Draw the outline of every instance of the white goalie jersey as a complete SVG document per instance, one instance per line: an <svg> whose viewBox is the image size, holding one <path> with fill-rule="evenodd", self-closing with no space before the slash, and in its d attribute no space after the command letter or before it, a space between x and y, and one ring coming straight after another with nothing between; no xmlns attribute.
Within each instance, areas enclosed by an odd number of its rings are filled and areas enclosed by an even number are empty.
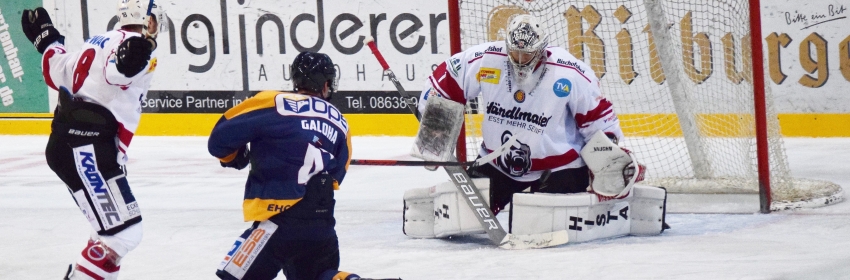
<svg viewBox="0 0 850 280"><path fill-rule="evenodd" d="M611 103L602 96L598 80L591 68L561 47L548 47L540 63L525 83L518 83L508 59L507 49L503 40L475 46L453 56L438 67L428 79L428 85L421 95L419 109L424 110L427 99L437 96L463 103L482 95L485 104L478 104L484 115L482 126L483 142L479 153L484 156L497 148L514 134L519 142L506 154L491 162L497 169L519 181L532 181L538 179L544 170L555 171L586 166L578 153L595 132L602 131L622 139L622 131Z"/></svg>
<svg viewBox="0 0 850 280"><path fill-rule="evenodd" d="M43 76L48 86L56 90L63 87L72 93L74 97L103 106L111 112L118 122L117 140L119 152L119 163L126 163L126 152L140 121L141 113L141 103L146 97L157 63L154 51L145 69L133 77L126 77L117 70L116 66L115 55L120 44L126 39L141 34L122 30L116 30L94 36L86 41L79 52L68 52L63 44L57 43L52 44L45 52L42 58Z"/></svg>

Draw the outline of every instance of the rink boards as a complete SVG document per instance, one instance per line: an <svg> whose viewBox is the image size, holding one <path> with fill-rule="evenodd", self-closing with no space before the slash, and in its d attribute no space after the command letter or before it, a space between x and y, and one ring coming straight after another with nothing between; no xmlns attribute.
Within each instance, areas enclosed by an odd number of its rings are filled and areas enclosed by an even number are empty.
<svg viewBox="0 0 850 280"><path fill-rule="evenodd" d="M220 117L219 114L177 113L144 113L136 135L157 136L207 136ZM786 113L778 115L783 136L790 137L850 137L850 114L832 113ZM418 126L416 119L411 114L344 114L351 127L351 134L355 136L415 136ZM6 113L0 115L0 135L44 135L49 134L52 114L46 113ZM620 119L622 123L638 119L655 118L676 118L671 114L621 114ZM626 136L649 136L680 137L682 132L645 131L641 132L625 130ZM717 137L732 136L739 136L722 128L702 130L705 131L720 131ZM721 117L735 117L730 115Z"/></svg>

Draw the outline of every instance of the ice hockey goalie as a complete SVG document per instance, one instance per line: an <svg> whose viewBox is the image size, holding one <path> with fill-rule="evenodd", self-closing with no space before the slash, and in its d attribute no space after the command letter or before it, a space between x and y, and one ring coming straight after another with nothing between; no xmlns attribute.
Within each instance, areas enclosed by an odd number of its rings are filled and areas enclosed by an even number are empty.
<svg viewBox="0 0 850 280"><path fill-rule="evenodd" d="M535 234L567 230L570 243L629 235L658 235L668 228L665 222L666 202L666 189L640 184L646 167L637 162L635 156L629 151L614 144L604 133L599 132L589 139L580 154L586 162L591 174L591 183L586 193L565 194L521 193L514 194L509 212L511 234ZM440 238L456 235L478 234L484 232L475 218L474 213L466 204L450 182L431 187L407 190L404 196L404 234L416 238ZM487 178L475 180L476 186L486 186L480 188L483 197L488 198Z"/></svg>

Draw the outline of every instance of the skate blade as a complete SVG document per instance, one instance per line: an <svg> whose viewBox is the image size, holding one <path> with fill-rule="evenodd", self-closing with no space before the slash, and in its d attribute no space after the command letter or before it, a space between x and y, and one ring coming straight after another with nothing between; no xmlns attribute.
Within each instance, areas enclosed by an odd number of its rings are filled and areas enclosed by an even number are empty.
<svg viewBox="0 0 850 280"><path fill-rule="evenodd" d="M73 269L73 265L71 264L69 264L68 269L66 272L65 276L64 276L63 280L70 280L70 276L72 275Z"/></svg>

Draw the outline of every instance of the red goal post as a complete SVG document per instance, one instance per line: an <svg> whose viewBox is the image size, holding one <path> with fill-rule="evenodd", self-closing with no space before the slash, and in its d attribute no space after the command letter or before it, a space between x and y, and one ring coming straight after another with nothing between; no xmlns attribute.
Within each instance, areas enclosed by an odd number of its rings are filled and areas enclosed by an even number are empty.
<svg viewBox="0 0 850 280"><path fill-rule="evenodd" d="M627 138L624 142L649 167L647 182L668 188L673 193L736 194L757 194L760 201L758 211L765 213L775 210L823 205L843 200L843 193L840 187L830 182L791 178L776 115L765 79L762 40L761 28L749 28L761 25L759 0L630 0L624 1L604 0L553 1L533 0L448 0L451 54L481 43L503 39L504 27L511 15L530 14L537 16L550 34L550 45L563 47L590 65L599 78L603 92L614 104ZM456 150L458 159L474 160L480 143L483 100L470 101L464 128L461 132Z"/></svg>

